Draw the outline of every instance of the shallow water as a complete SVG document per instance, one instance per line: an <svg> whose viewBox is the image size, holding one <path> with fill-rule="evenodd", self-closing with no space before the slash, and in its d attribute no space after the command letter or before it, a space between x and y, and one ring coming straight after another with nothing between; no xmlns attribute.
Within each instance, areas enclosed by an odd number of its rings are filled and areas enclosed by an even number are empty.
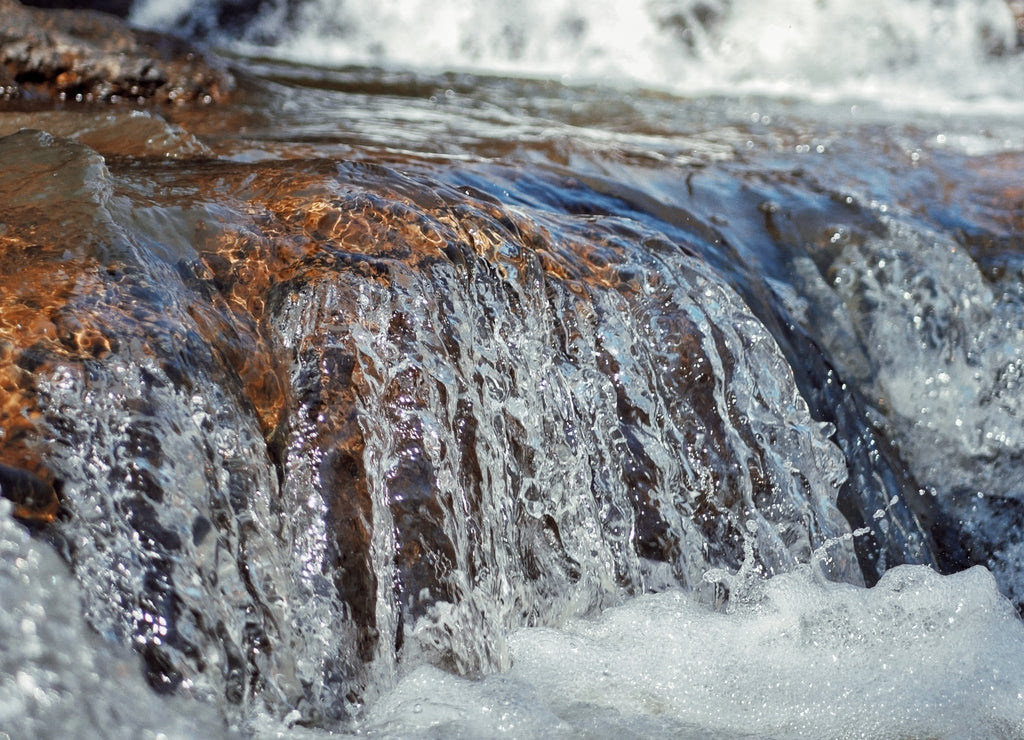
<svg viewBox="0 0 1024 740"><path fill-rule="evenodd" d="M887 84L875 89L824 65L812 95L801 49L785 61L785 96L768 84L767 47L724 55L769 10L792 18L793 3L722 4L697 44L691 12L689 39L673 64L716 61L704 83L621 59L634 36L600 41L597 9L582 27L598 57L619 61L602 82L528 46L500 58L418 47L393 34L372 47L381 66L313 66L306 3L269 39L272 3L232 48L241 88L230 106L135 112L77 106L0 112L3 269L0 315L5 464L40 465L60 483L64 513L33 537L5 517L6 592L0 729L14 736L195 734L443 736L950 737L1024 734L1020 566L1024 447L1020 385L1024 356L1024 259L1019 240L1024 131L1016 117L1014 22L1003 5L903 3L877 15L836 1L799 15L798 38L870 15L872 33L919 32L910 61L854 54ZM916 60L951 32L975 50L954 77ZM326 24L316 36L345 62L369 61ZM57 612L76 614L65 631L21 645L19 635L43 634ZM522 13L541 40L555 34L535 6ZM134 710L108 719L102 708L125 696ZM502 73L437 72L438 65L498 69ZM344 6L368 28L379 10ZM521 73L568 69L569 83ZM890 106L896 89L931 93ZM666 26L635 18L667 44ZM932 33L901 20L926 13Z"/></svg>

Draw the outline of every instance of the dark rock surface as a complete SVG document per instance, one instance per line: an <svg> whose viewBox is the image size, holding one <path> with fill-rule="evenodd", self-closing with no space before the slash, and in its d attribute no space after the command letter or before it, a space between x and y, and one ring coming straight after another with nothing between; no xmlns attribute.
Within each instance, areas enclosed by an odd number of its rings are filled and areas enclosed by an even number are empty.
<svg viewBox="0 0 1024 740"><path fill-rule="evenodd" d="M22 4L31 7L50 9L67 9L82 10L86 9L104 12L124 18L130 13L133 4L132 0L89 0L85 2L75 2L71 0L30 0Z"/></svg>

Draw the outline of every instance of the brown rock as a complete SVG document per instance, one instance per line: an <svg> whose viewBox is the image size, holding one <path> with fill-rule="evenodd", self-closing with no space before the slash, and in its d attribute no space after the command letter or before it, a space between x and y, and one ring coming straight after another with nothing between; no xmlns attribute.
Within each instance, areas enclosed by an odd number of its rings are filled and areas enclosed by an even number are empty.
<svg viewBox="0 0 1024 740"><path fill-rule="evenodd" d="M53 136L71 139L87 146L104 156L183 158L210 155L210 150L194 136L179 126L169 123L155 111L134 109L130 110L120 107L76 107L70 109L46 110L22 110L0 111L0 137L16 133L23 129L45 131Z"/></svg>
<svg viewBox="0 0 1024 740"><path fill-rule="evenodd" d="M235 86L231 74L178 40L132 29L117 17L96 11L57 10L51 11L24 7L14 0L0 0L0 99L36 101L67 100L83 102L102 101L119 101L171 103L206 103L224 100Z"/></svg>

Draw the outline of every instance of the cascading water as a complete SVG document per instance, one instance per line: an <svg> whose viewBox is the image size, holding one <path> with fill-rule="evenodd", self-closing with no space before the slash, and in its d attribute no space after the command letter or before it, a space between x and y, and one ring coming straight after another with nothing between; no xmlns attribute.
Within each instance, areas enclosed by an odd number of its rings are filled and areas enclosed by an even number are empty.
<svg viewBox="0 0 1024 740"><path fill-rule="evenodd" d="M0 533L0 734L38 736L384 735L389 736L1020 736L1024 731L1020 564L1022 293L1017 181L1024 137L1015 121L924 113L910 122L866 100L836 106L765 97L692 97L697 88L772 89L749 72L771 56L767 36L745 57L731 43L796 6L801 55L772 61L795 90L810 81L799 59L863 12L846 3L654 4L629 17L633 43L601 36L617 13L528 3L514 19L468 4L469 25L447 4L432 10L454 30L432 63L535 72L564 67L566 52L545 38L584 39L577 76L615 66L618 87L395 69L425 51L373 25L389 6L255 3L241 35L290 63L238 57L235 99L218 107L132 112L63 105L0 111L0 485L5 497ZM975 51L974 65L1002 71L1020 63L1006 5L906 1L867 25L927 52L940 30ZM298 66L295 43L330 9L318 37L348 61L380 57L391 69ZM677 75L674 94L625 87L622 77L691 66L709 64L708 85ZM890 57L876 72L896 89L935 71ZM229 4L208 5L194 15L222 43ZM346 45L368 27L379 32L371 50ZM849 95L846 76L811 99ZM616 62L616 42L647 61ZM978 95L1013 96L997 79ZM945 92L963 103L968 74Z"/></svg>
<svg viewBox="0 0 1024 740"><path fill-rule="evenodd" d="M155 0L136 1L131 18L144 25L181 28L247 49L305 63L330 64L396 65L434 70L461 69L587 81L614 79L634 80L684 93L765 93L826 99L887 97L892 103L934 104L963 98L978 101L1020 98L1021 60L1011 52L1021 43L1015 20L1023 11L1002 0L974 0L970 2L855 0L655 0L627 5L606 0L583 4L569 0L505 3L411 0L266 0L259 2L166 3ZM991 74L977 75L979 65Z"/></svg>
<svg viewBox="0 0 1024 740"><path fill-rule="evenodd" d="M509 667L503 636L518 626L559 622L656 587L699 585L710 566L739 567L745 530L756 534L756 555L766 574L782 573L849 528L835 508L836 489L846 475L841 456L809 413L773 340L733 291L682 246L624 220L509 211L422 178L355 164L288 184L286 170L238 168L175 175L172 207L153 192L129 214L119 202L115 179L86 149L25 132L7 140L7 147L56 149L61 183L80 182L82 216L64 219L63 230L83 222L103 247L81 249L87 262L59 315L101 320L91 347L36 347L36 396L50 469L63 486L71 521L60 528L80 579L97 589L86 616L103 632L138 643L159 686L225 694L233 701L295 702L298 687L324 683L329 696L310 711L331 714L393 673L396 647L408 640L464 675ZM831 571L839 578L860 579L848 544L834 548ZM168 232L156 209L198 229L198 233ZM257 323L243 324L228 301L250 306ZM218 197L213 202L189 182L204 177ZM136 177L131 189L153 189L151 179Z"/></svg>

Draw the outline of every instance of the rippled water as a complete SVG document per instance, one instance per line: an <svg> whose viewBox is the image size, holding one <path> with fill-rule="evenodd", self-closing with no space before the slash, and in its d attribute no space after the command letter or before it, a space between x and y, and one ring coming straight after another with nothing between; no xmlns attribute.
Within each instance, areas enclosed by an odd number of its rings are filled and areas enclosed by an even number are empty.
<svg viewBox="0 0 1024 740"><path fill-rule="evenodd" d="M393 736L1020 736L1024 731L1020 565L1024 446L1020 386L1024 357L1024 260L1019 241L1024 131L1011 113L1013 89L984 111L893 108L833 84L831 96L743 95L736 68L715 80L732 94L695 94L693 85L560 81L399 67L385 43L386 67L296 64L294 32L235 57L241 90L229 106L141 113L78 107L0 112L3 286L0 292L1 486L22 486L14 467L54 480L63 506L57 520L21 501L34 535L5 515L0 731L35 736L358 734ZM972 73L1014 66L1012 16L965 2L928 16L943 29L950 13L1006 42ZM758 16L738 2L704 29L719 46L689 46L705 62ZM467 61L520 72L539 58L527 49L505 66L483 57ZM822 23L844 25L853 9L823 3ZM891 75L900 84L925 70L909 64ZM296 6L293 31L318 4ZM903 28L897 13L873 28Z"/></svg>

